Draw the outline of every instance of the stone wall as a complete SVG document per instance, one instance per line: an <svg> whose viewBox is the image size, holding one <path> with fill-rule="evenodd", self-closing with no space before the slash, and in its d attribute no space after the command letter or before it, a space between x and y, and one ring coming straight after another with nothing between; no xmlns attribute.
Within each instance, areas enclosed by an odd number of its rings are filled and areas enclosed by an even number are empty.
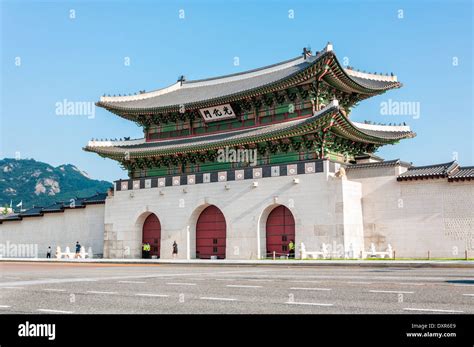
<svg viewBox="0 0 474 347"><path fill-rule="evenodd" d="M13 246L23 247L23 245L36 245L37 253L37 257L46 257L47 247L51 246L54 257L55 248L59 245L64 250L66 246L70 246L71 252L75 250L74 246L77 240L87 250L90 246L95 257L102 257L103 252L104 232L104 218L105 204L98 204L96 205L89 205L85 208L69 209L64 210L64 212L46 213L42 216L34 217L26 217L21 220L15 221L4 221L0 226L0 245L4 245L0 249L8 245L11 250ZM13 257L32 257L35 255L29 254L13 254ZM4 258L10 256L14 252L8 252L11 254L3 254Z"/></svg>
<svg viewBox="0 0 474 347"><path fill-rule="evenodd" d="M396 257L427 257L429 250L432 257L462 258L466 249L470 251L474 251L474 184L468 181L464 182L449 182L444 178L429 179L408 181L397 181L395 175L374 177L372 171L368 177L364 178L361 172L357 172L357 178L353 178L350 171L348 177L362 184L362 202L365 245L367 250L371 243L375 244L377 250L384 250L390 243L396 252Z"/></svg>
<svg viewBox="0 0 474 347"><path fill-rule="evenodd" d="M273 208L282 204L291 210L295 220L295 243L304 242L308 251L319 251L322 242L338 245L344 251L348 246L346 239L350 241L357 253L362 247L362 218L360 202L360 184L334 177L334 173L329 173L329 163L325 161L324 172L222 182L215 182L182 186L173 186L117 191L106 200L104 253L105 257L118 258L127 257L136 258L141 256L142 228L144 220L152 212L159 218L161 225L161 258L168 259L172 256L172 244L175 239L179 246L178 259L195 258L195 231L197 219L202 211L209 205L215 205L221 210L226 220L227 230L226 259L257 259L266 255L266 242L265 233L266 219ZM344 216L344 211L351 211L350 216ZM253 182L258 182L258 187L253 187ZM295 255L299 256L299 246ZM345 233L354 233L347 237Z"/></svg>

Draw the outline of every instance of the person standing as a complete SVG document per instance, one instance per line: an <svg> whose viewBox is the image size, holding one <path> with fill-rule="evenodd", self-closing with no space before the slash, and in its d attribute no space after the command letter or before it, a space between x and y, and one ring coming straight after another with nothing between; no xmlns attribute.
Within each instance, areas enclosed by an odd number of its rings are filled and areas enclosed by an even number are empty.
<svg viewBox="0 0 474 347"><path fill-rule="evenodd" d="M80 258L81 245L80 245L78 241L76 242L75 251L75 258Z"/></svg>
<svg viewBox="0 0 474 347"><path fill-rule="evenodd" d="M51 246L49 246L47 252L47 256L46 254L47 259L50 259L51 257Z"/></svg>
<svg viewBox="0 0 474 347"><path fill-rule="evenodd" d="M290 240L290 242L288 246L289 248L289 258L294 258L295 256L295 247L294 240Z"/></svg>
<svg viewBox="0 0 474 347"><path fill-rule="evenodd" d="M148 242L147 244L147 258L150 259L151 257L151 246Z"/></svg>
<svg viewBox="0 0 474 347"><path fill-rule="evenodd" d="M142 245L142 258L145 259L146 257L146 253L147 245L148 244L144 243Z"/></svg>
<svg viewBox="0 0 474 347"><path fill-rule="evenodd" d="M173 250L172 253L173 259L176 259L178 252L178 246L176 242L175 240L172 246Z"/></svg>

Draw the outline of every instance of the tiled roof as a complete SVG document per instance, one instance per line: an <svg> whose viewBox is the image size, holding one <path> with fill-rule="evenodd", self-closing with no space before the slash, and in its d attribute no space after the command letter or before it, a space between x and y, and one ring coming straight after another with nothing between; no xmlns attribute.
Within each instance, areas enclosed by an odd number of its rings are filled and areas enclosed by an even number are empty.
<svg viewBox="0 0 474 347"><path fill-rule="evenodd" d="M68 200L67 202L58 202L49 206L45 207L34 207L19 213L14 214L4 217L0 216L0 223L13 220L20 220L25 217L40 217L44 215L44 213L62 212L66 209L72 209L71 204ZM74 199L74 208L83 208L90 204L104 204L108 193L98 193L94 195L86 198L80 198Z"/></svg>
<svg viewBox="0 0 474 347"><path fill-rule="evenodd" d="M471 167L460 167L459 170L450 175L449 174L448 180L451 181L474 180L474 166L469 166Z"/></svg>
<svg viewBox="0 0 474 347"><path fill-rule="evenodd" d="M225 146L234 143L249 142L253 143L263 136L269 136L274 137L297 131L304 132L311 132L305 128L327 115L339 114L344 126L335 125L335 131L343 136L355 140L360 140L360 136L364 136L370 139L366 142L375 141L379 141L384 144L387 141L393 141L414 136L409 127L379 126L369 129L359 123L354 123L342 114L338 103L335 99L331 104L311 116L278 123L271 124L214 134L193 136L185 138L154 141L149 142L132 140L132 145L127 145L125 141L118 141L116 145L114 141L90 141L84 150L100 153L117 157L125 153L132 155L138 153L152 153L162 155L184 151L190 152L199 150L200 146Z"/></svg>
<svg viewBox="0 0 474 347"><path fill-rule="evenodd" d="M418 179L429 178L437 178L446 177L456 169L457 169L459 165L456 161L452 161L447 163L416 167L412 167L405 172L398 176L397 180L401 181L404 180Z"/></svg>
<svg viewBox="0 0 474 347"><path fill-rule="evenodd" d="M297 57L286 61L261 68L234 74L200 80L180 81L168 87L159 90L127 96L102 96L97 105L104 108L121 112L125 112L133 110L152 110L156 111L179 107L186 104L186 109L199 108L199 102L216 100L216 103L222 103L222 98L233 96L242 96L248 92L258 90L263 87L277 86L281 82L286 81L306 71L314 65L330 57L338 61L332 49L332 45L328 44L324 50L313 56ZM354 89L363 94L368 94L382 92L388 89L399 87L400 85L395 76L386 76L363 73L343 68L340 63L333 65L336 73L326 75L330 85L335 80L343 79L343 89L352 92ZM351 85L345 86L345 82Z"/></svg>
<svg viewBox="0 0 474 347"><path fill-rule="evenodd" d="M402 161L399 159L393 159L395 160L382 161L369 163L353 164L347 166L345 170L363 169L368 168L383 167L388 166L398 166L398 165L406 167L410 167L411 163L406 162Z"/></svg>

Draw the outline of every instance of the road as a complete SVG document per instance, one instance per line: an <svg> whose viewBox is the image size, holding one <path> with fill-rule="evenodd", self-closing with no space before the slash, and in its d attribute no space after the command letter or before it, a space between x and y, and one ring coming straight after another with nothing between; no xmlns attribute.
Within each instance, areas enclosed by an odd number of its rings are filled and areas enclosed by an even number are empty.
<svg viewBox="0 0 474 347"><path fill-rule="evenodd" d="M449 313L474 313L474 270L466 268L382 268L327 266L298 267L294 266L233 266L102 264L0 263L0 314L18 313L22 314L69 313L74 314L97 313L132 314L136 313L177 314L183 313L236 314L336 314Z"/></svg>

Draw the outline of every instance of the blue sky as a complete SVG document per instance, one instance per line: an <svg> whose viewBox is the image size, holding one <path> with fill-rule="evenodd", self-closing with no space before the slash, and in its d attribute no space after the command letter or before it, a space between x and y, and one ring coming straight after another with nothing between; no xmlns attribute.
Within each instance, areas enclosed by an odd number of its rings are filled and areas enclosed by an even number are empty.
<svg viewBox="0 0 474 347"><path fill-rule="evenodd" d="M55 165L71 163L86 171L94 178L112 180L127 177L116 162L83 151L82 147L92 138L142 137L141 128L102 109L96 108L95 117L57 115L55 104L63 100L96 102L102 94L125 94L160 88L175 82L181 73L191 80L247 70L295 57L308 45L314 50L321 50L329 40L340 60L347 56L350 66L370 72L394 72L405 87L362 102L351 114L353 120L370 120L378 122L407 122L416 133L417 137L380 150L377 154L387 159L399 158L421 165L451 161L455 152L461 165L474 165L473 81L472 76L473 50L472 1L223 1L181 1L165 2L139 1L90 1L72 2L60 1L42 2L1 0L1 62L0 157L14 157L18 151L22 158L32 158ZM388 100L420 102L420 117L385 115L380 113L380 103ZM234 57L239 57L240 65L234 67ZM131 60L128 67L124 63L127 56ZM184 19L180 18L180 10L184 10ZM70 18L73 9L76 18Z"/></svg>

